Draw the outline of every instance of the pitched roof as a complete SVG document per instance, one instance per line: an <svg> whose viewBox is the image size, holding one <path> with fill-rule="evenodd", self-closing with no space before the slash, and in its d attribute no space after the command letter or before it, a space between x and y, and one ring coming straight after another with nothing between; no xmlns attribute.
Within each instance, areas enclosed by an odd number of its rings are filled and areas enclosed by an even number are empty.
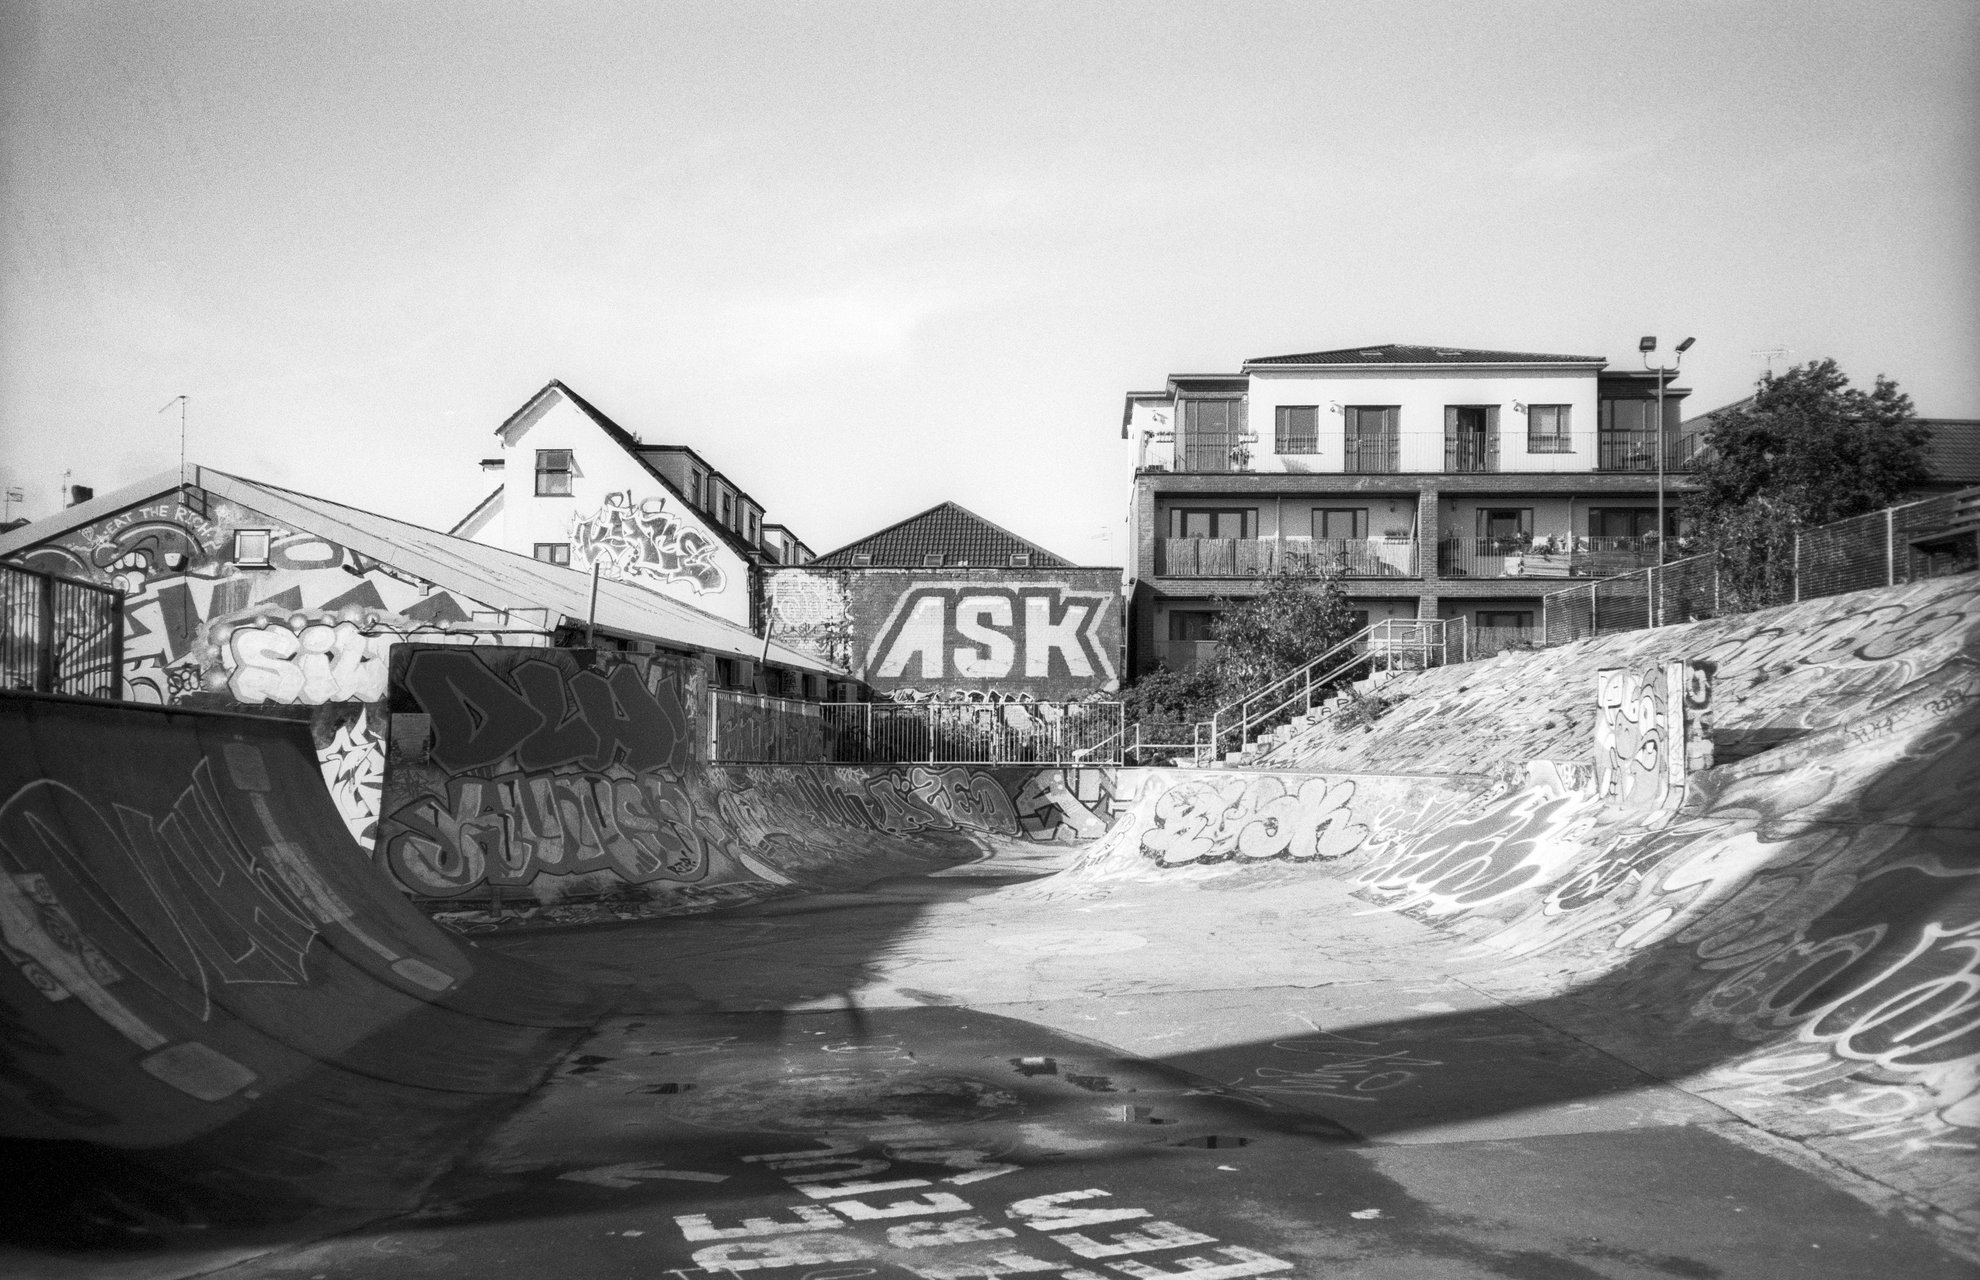
<svg viewBox="0 0 1980 1280"><path fill-rule="evenodd" d="M512 424L527 414L551 392L560 394L601 429L616 444L685 508L696 512L706 527L747 560L763 558L762 549L753 545L739 533L725 525L704 508L696 506L645 456L644 451L665 449L673 446L646 445L579 394L557 379L552 379L495 429L497 435L504 434ZM473 517L472 513L455 525L456 529Z"/></svg>
<svg viewBox="0 0 1980 1280"><path fill-rule="evenodd" d="M1498 351L1401 344L1375 344L1361 347L1253 358L1244 361L1245 367L1303 365L1359 366L1380 365L1606 365L1606 357Z"/></svg>
<svg viewBox="0 0 1980 1280"><path fill-rule="evenodd" d="M592 578L586 573L294 491L197 466L187 468L187 483L416 575L445 589L503 610L546 610L551 625L564 618L581 624L588 615ZM596 623L611 634L647 639L669 646L758 659L765 652L763 639L724 619L630 584L601 580L598 584ZM175 469L94 499L0 537L0 557L24 551L80 527L179 489L179 472ZM769 662L815 672L831 670L816 659L773 642L768 647Z"/></svg>
<svg viewBox="0 0 1980 1280"><path fill-rule="evenodd" d="M986 520L954 502L944 502L813 560L814 567L854 567L856 555L871 557L861 567L923 568L929 555L942 555L944 566L1007 567L1013 554L1029 554L1031 567L1073 568L1072 563Z"/></svg>

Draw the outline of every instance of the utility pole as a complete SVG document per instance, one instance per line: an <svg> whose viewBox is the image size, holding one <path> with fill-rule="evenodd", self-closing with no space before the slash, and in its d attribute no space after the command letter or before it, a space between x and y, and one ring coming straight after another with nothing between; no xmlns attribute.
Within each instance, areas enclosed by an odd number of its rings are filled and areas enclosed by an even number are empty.
<svg viewBox="0 0 1980 1280"><path fill-rule="evenodd" d="M1650 366L1650 354L1657 348L1657 337L1646 335L1640 339L1639 347L1646 370L1657 372L1656 425L1657 489L1657 546L1659 567L1666 561L1666 433L1664 413L1664 393L1669 378L1677 373L1683 355L1695 342L1695 338L1687 337L1676 346L1676 359L1671 367Z"/></svg>

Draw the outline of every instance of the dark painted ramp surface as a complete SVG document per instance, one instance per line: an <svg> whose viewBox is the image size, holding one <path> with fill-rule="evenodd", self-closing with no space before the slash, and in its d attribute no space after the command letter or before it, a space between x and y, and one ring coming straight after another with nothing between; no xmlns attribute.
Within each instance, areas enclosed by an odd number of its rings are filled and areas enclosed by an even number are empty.
<svg viewBox="0 0 1980 1280"><path fill-rule="evenodd" d="M322 785L306 725L256 718L10 695L0 699L0 1005L0 1130L14 1138L75 1139L121 1147L162 1147L220 1131L256 1110L257 1143L278 1129L285 1094L321 1093L327 1076L350 1077L339 1086L463 1096L525 1093L602 1006L596 994L535 967L471 948L431 924L378 874L349 838Z"/></svg>

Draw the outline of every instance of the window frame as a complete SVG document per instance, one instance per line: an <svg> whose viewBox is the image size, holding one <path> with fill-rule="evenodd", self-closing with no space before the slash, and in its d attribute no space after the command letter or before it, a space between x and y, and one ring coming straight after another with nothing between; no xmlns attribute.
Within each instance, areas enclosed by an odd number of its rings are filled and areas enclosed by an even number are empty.
<svg viewBox="0 0 1980 1280"><path fill-rule="evenodd" d="M533 544L532 559L561 567L569 567L571 563L571 543L566 542L538 542ZM546 550L552 554L546 555Z"/></svg>
<svg viewBox="0 0 1980 1280"><path fill-rule="evenodd" d="M1367 541L1368 535L1368 509L1364 507L1352 508L1340 508L1315 506L1310 509L1310 536L1316 540L1340 540L1319 531L1326 525L1325 516L1347 514L1351 516L1351 526L1355 531L1347 540Z"/></svg>
<svg viewBox="0 0 1980 1280"><path fill-rule="evenodd" d="M1552 403L1548 404L1527 404L1526 411L1528 426L1526 447L1528 454L1565 454L1574 452L1572 436L1571 403ZM1542 411L1553 411L1557 429L1549 434L1536 431L1536 423Z"/></svg>
<svg viewBox="0 0 1980 1280"><path fill-rule="evenodd" d="M1353 474L1392 474L1400 472L1400 405L1348 405L1343 407L1343 472ZM1362 465L1366 451L1360 443L1364 436L1387 442L1385 465L1371 466ZM1362 426L1364 414L1381 415L1374 431L1365 431Z"/></svg>
<svg viewBox="0 0 1980 1280"><path fill-rule="evenodd" d="M272 550L272 529L236 529L233 542L233 562L239 568L261 568L270 567ZM249 549L258 544L259 552Z"/></svg>
<svg viewBox="0 0 1980 1280"><path fill-rule="evenodd" d="M535 496L573 496L574 483L577 473L573 449L540 449L535 451ZM555 482L549 480L553 475L562 477L561 488L554 487ZM562 467L552 465L556 459L561 459Z"/></svg>
<svg viewBox="0 0 1980 1280"><path fill-rule="evenodd" d="M1311 455L1319 453L1318 404L1310 405L1279 405L1274 408L1274 453L1280 455ZM1291 425L1295 414L1309 414L1307 426L1303 433Z"/></svg>
<svg viewBox="0 0 1980 1280"><path fill-rule="evenodd" d="M1240 516L1240 532L1236 540L1248 540L1256 537L1258 514L1257 508L1245 507L1179 507L1172 507L1174 538L1187 539L1192 536L1186 533L1188 517L1192 515L1204 515L1212 517L1211 529L1216 529L1215 517L1236 514ZM1221 540L1214 534L1202 536L1204 540Z"/></svg>

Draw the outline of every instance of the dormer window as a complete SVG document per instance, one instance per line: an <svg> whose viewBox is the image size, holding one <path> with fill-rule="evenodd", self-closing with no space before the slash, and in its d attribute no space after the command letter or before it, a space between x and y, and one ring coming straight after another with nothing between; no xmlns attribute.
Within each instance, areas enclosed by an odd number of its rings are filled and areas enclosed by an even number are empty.
<svg viewBox="0 0 1980 1280"><path fill-rule="evenodd" d="M1027 568L1031 566L1031 554L1027 552L1016 552L1009 555L1009 566Z"/></svg>
<svg viewBox="0 0 1980 1280"><path fill-rule="evenodd" d="M573 452L569 450L537 450L536 455L535 480L535 493L539 496L571 496L574 471Z"/></svg>

